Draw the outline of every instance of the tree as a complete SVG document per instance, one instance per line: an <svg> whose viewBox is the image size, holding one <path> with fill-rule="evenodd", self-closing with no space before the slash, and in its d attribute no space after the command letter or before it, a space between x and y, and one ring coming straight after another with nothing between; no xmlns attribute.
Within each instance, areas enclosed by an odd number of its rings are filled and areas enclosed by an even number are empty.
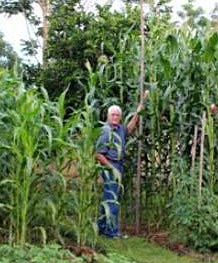
<svg viewBox="0 0 218 263"><path fill-rule="evenodd" d="M11 46L11 45L6 42L3 37L3 35L0 31L0 67L2 67L12 69L16 61L19 63L20 62L20 58L19 60L18 56Z"/></svg>
<svg viewBox="0 0 218 263"><path fill-rule="evenodd" d="M2 0L0 4L0 13L5 13L11 16L11 15L15 15L21 13L22 13L30 24L33 25L37 32L36 37L42 37L43 39L43 44L42 48L43 54L43 63L44 61L45 53L47 40L48 24L48 18L50 14L50 4L49 0ZM39 41L32 39L29 41L24 41L24 43L26 47L25 49L28 54L33 55L40 46ZM42 15L42 18L36 16L34 9L34 8L35 3L36 4L40 7Z"/></svg>
<svg viewBox="0 0 218 263"><path fill-rule="evenodd" d="M200 7L195 8L194 4L194 0L189 0L188 3L183 5L183 11L182 11L178 13L179 17L183 19L183 25L186 25L193 29L194 28L199 28L199 26L205 25L207 20L204 16L204 10Z"/></svg>
<svg viewBox="0 0 218 263"><path fill-rule="evenodd" d="M48 44L47 59L48 63L43 72L43 83L51 96L56 96L62 91L68 87L68 102L76 107L79 106L85 93L85 88L87 84L87 70L85 65L88 60L95 71L102 64L102 70L107 69L107 77L115 80L106 83L106 80L101 80L105 87L98 91L99 100L102 94L106 92L109 97L119 97L121 93L119 87L127 82L128 78L128 73L131 67L135 67L134 71L138 72L138 49L140 41L140 29L139 10L128 7L126 13L110 12L110 6L100 7L98 5L96 14L84 12L83 10L75 7L76 1L68 0L63 2L57 1L53 3L51 12ZM97 83L98 87L102 84Z"/></svg>
<svg viewBox="0 0 218 263"><path fill-rule="evenodd" d="M212 12L211 17L212 21L211 22L212 26L214 29L216 31L218 27L218 3L216 3Z"/></svg>

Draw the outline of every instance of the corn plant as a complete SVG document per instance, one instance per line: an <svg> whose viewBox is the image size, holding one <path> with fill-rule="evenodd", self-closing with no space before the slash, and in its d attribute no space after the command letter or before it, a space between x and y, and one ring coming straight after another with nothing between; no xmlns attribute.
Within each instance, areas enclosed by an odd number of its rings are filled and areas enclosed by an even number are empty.
<svg viewBox="0 0 218 263"><path fill-rule="evenodd" d="M96 74L92 72L91 67L89 63L87 63L87 67L90 75L88 91L85 99L84 108L80 112L80 120L77 132L77 144L74 150L73 156L76 161L76 165L79 175L79 180L74 196L74 205L75 205L73 209L75 217L74 218L74 229L76 233L77 241L78 245L83 245L87 243L94 245L96 241L97 233L97 225L96 225L98 213L99 204L98 197L97 180L98 170L96 165L95 154L95 142L99 134L99 129L95 127L95 100L93 96L95 92L96 79Z"/></svg>
<svg viewBox="0 0 218 263"><path fill-rule="evenodd" d="M96 170L96 165L94 157L94 141L98 133L93 127L93 108L89 99L91 92L87 97L84 110L80 112L75 112L66 119L65 114L65 102L66 91L54 102L50 101L46 91L42 89L40 93L36 88L25 89L21 81L17 80L14 76L10 78L4 74L2 81L1 96L3 105L1 113L1 122L5 127L6 131L2 131L1 144L1 166L8 165L2 170L0 187L5 188L1 193L1 216L5 217L4 222L5 229L10 242L24 246L26 242L46 242L51 239L55 239L64 244L64 236L70 233L72 238L76 237L79 245L83 245L88 242L94 245L96 234L95 220L97 216L95 182ZM69 170L74 169L73 175ZM5 99L10 94L9 100Z"/></svg>
<svg viewBox="0 0 218 263"><path fill-rule="evenodd" d="M69 235L76 240L77 244L81 246L87 244L94 245L97 233L96 226L97 208L96 204L98 199L96 189L96 164L94 156L94 141L97 135L97 130L93 129L94 123L93 114L94 108L89 103L90 91L85 102L85 108L80 111L74 111L68 118L64 118L65 114L64 99L66 92L63 93L56 102L51 104L49 113L44 125L44 129L49 136L49 143L45 153L40 164L43 169L45 177L40 180L39 187L46 186L45 190L42 193L43 198L40 198L41 202L37 204L36 209L45 209L41 213L41 219L39 215L36 223L39 223L42 219L48 221L44 224L48 237L54 237L64 244L64 236Z"/></svg>
<svg viewBox="0 0 218 263"><path fill-rule="evenodd" d="M8 105L5 112L6 116L6 123L10 129L10 137L3 137L1 145L3 151L8 157L8 170L4 175L2 183L8 182L8 199L10 206L10 230L9 232L10 242L14 242L23 246L26 241L27 231L29 223L28 215L30 211L31 189L35 179L34 172L34 165L38 156L38 145L40 137L42 106L41 101L37 99L37 92L35 89L25 90L21 82L16 81L16 86L11 85L14 90L12 97L13 104ZM10 93L10 86L8 91Z"/></svg>

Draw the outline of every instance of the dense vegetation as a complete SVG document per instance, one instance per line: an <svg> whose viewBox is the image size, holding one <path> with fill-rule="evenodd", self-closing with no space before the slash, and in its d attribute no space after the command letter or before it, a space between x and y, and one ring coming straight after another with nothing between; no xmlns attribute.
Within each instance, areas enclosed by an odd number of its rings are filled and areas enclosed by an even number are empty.
<svg viewBox="0 0 218 263"><path fill-rule="evenodd" d="M98 214L100 185L98 181L98 168L94 159L94 142L99 133L99 119L103 120L108 104L117 103L123 108L126 120L134 109L138 99L140 47L139 10L128 5L124 13L111 13L109 7L99 7L97 14L86 13L74 7L75 1L52 1L48 40L45 55L46 62L37 74L25 76L25 85L22 78L3 68L0 73L0 120L2 125L0 147L0 164L1 168L0 183L1 190L0 199L1 236L3 241L11 244L42 243L57 241L64 245L69 239L76 241L78 245L95 246L97 237L96 218ZM169 231L173 238L194 248L216 250L218 239L218 201L218 181L217 177L218 151L218 121L216 113L211 112L211 104L218 102L218 45L217 18L207 19L200 12L194 12L191 4L186 6L182 25L178 26L170 20L171 13L166 1L152 6L146 17L145 40L145 87L151 91L142 114L144 120L143 135L130 138L127 148L126 173L123 184L125 188L122 198L122 223L134 224L135 196L135 185L137 141L143 140L141 191L141 224L149 231L164 229ZM34 81L40 88L28 85Z"/></svg>

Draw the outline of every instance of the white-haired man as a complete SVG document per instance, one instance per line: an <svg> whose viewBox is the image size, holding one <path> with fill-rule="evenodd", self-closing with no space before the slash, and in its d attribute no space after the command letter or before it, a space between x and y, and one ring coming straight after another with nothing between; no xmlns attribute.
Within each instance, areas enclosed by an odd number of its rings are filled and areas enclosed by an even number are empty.
<svg viewBox="0 0 218 263"><path fill-rule="evenodd" d="M121 181L124 167L125 149L126 140L128 135L132 134L136 127L138 122L139 117L138 113L143 109L143 105L144 104L140 103L137 108L136 112L135 112L127 125L125 127L121 122L122 116L122 112L121 108L117 105L113 105L109 107L108 111L107 120L106 124L102 127L102 132L97 142L96 158L104 168L102 172L102 177L104 182L103 195L103 201L101 205L100 212L100 216L98 222L99 233L104 235L108 237L117 237L121 236L119 226L119 195L121 187ZM148 92L146 92L144 98L146 98Z"/></svg>

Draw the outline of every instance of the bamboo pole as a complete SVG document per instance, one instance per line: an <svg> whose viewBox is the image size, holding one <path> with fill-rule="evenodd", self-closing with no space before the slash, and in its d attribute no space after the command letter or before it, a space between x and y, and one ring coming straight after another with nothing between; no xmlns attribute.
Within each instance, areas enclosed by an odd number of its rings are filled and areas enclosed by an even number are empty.
<svg viewBox="0 0 218 263"><path fill-rule="evenodd" d="M143 121L142 116L140 116L139 123L139 134L138 151L137 168L136 189L136 227L135 231L137 235L138 234L140 230L140 213L141 185L141 159L142 147L142 143L141 139L143 131ZM144 16L144 0L140 0L140 5L141 13L140 17L141 23L140 22L141 40L141 44L140 65L140 102L143 103L144 83L145 73L144 58L145 60L144 51L145 44L144 37L145 37L144 30L145 25Z"/></svg>
<svg viewBox="0 0 218 263"><path fill-rule="evenodd" d="M199 173L199 181L198 198L198 203L200 209L201 203L202 190L203 174L203 165L204 149L204 145L205 133L206 117L206 113L204 110L202 118L202 128L201 137L200 152L200 156Z"/></svg>

